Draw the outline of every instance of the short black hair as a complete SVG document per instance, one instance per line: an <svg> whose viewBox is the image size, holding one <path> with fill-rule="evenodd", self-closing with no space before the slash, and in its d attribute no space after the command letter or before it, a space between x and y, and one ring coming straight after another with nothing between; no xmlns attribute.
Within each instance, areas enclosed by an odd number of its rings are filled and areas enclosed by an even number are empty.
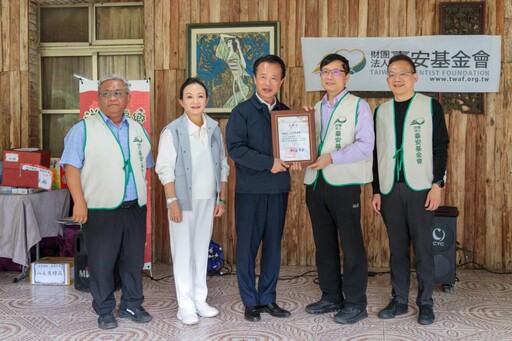
<svg viewBox="0 0 512 341"><path fill-rule="evenodd" d="M320 63L320 70L325 66L335 61L339 61L342 63L343 67L343 71L347 74L349 74L350 70L349 61L343 56L336 53L332 53L325 56Z"/></svg>
<svg viewBox="0 0 512 341"><path fill-rule="evenodd" d="M402 54L398 54L390 58L388 64L388 68L390 67L392 63L399 61L403 61L408 63L411 67L413 71L413 73L416 73L416 68L414 63L411 58L406 55Z"/></svg>
<svg viewBox="0 0 512 341"><path fill-rule="evenodd" d="M184 89L188 86L192 84L198 84L202 86L204 88L207 99L208 97L208 91L204 83L198 78L194 77L190 77L189 79L188 77L182 85L180 90L179 99L181 99L182 101L183 97Z"/></svg>
<svg viewBox="0 0 512 341"><path fill-rule="evenodd" d="M282 71L281 79L284 79L286 74L286 69L284 61L279 57L277 55L273 55L269 54L261 57L256 60L253 66L253 73L255 77L257 74L257 69L260 64L266 62L272 64L276 64L280 66Z"/></svg>

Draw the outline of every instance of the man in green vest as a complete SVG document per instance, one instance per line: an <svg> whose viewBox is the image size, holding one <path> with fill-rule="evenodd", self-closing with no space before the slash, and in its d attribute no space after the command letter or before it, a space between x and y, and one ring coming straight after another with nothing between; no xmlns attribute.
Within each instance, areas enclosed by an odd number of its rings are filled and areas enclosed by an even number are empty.
<svg viewBox="0 0 512 341"><path fill-rule="evenodd" d="M323 58L320 64L320 78L326 94L315 106L316 135L319 158L306 169L304 182L306 186L306 201L311 220L316 250L316 260L320 288L322 293L319 301L307 305L305 311L311 314L321 314L337 311L333 321L343 324L353 324L367 317L367 261L360 221L360 203L361 185L372 182L372 154L374 143L374 135L371 109L366 101L352 94L347 90L346 85L350 77L349 60L338 54L329 54ZM340 245L343 252L343 279L340 272Z"/></svg>
<svg viewBox="0 0 512 341"><path fill-rule="evenodd" d="M102 76L98 83L98 100L99 112L87 116L72 127L65 138L61 163L65 168L68 186L74 202L73 213L73 221L83 225L86 248L88 252L89 285L93 299L92 306L98 317L98 328L103 329L117 328L118 324L113 314L116 304L114 277L115 264L118 263L122 287L118 316L139 323L146 323L152 320L152 316L141 306L144 299L141 273L144 265L144 251L146 240L147 190L146 171L154 165L149 137L141 124L127 116L125 112L131 98L129 84L125 78L116 74Z"/></svg>
<svg viewBox="0 0 512 341"><path fill-rule="evenodd" d="M447 160L448 135L442 107L437 100L415 92L414 86L418 79L414 62L407 55L396 55L389 60L387 83L395 98L382 104L375 111L375 128L376 138L373 169L374 173L372 206L375 212L382 215L388 233L391 256L390 263L391 268L392 298L388 305L377 314L381 319L388 319L407 313L410 282L410 242L413 246L418 287L416 302L419 308L418 324L427 325L432 324L435 319L433 308L434 263L432 245L432 231L431 227L435 211L440 205Z"/></svg>

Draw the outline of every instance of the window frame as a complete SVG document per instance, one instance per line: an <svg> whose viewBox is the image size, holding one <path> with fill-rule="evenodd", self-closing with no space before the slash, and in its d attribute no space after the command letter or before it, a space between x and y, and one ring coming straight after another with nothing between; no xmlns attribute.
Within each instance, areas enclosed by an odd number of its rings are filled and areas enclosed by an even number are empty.
<svg viewBox="0 0 512 341"><path fill-rule="evenodd" d="M50 57L90 57L91 59L93 80L97 80L101 75L98 74L99 70L99 58L103 56L117 56L140 55L144 59L144 39L95 40L96 34L96 8L101 7L126 7L131 6L143 8L143 2L122 2L118 3L82 4L39 5L37 14L38 18L37 34L38 36L38 51L37 55L38 63L38 110L39 132L39 145L43 146L44 137L43 126L44 117L47 115L71 115L80 113L80 108L72 109L43 109L42 75L43 71L42 66L42 59ZM89 42L62 42L40 43L40 33L41 8L76 8L78 7L88 7L88 20L89 24L88 31ZM82 75L76 75L78 79ZM143 73L147 72L144 68Z"/></svg>

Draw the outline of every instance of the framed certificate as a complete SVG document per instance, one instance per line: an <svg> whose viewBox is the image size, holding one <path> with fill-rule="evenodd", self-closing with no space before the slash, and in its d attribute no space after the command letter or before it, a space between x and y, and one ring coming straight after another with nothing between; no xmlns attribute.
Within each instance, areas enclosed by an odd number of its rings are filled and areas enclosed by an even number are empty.
<svg viewBox="0 0 512 341"><path fill-rule="evenodd" d="M286 162L301 162L304 167L315 162L317 154L316 144L314 111L298 110L290 110L286 111L271 111L272 140L274 157L278 158Z"/></svg>

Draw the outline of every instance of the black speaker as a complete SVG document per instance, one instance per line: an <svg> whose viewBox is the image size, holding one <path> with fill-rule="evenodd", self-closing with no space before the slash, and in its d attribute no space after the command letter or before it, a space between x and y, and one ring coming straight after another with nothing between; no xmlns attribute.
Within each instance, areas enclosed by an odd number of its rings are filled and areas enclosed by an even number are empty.
<svg viewBox="0 0 512 341"><path fill-rule="evenodd" d="M88 257L83 230L80 229L76 232L74 240L74 265L75 269L74 276L74 283L75 289L82 291L90 292L89 280ZM114 270L114 280L115 290L119 290L122 286L117 261Z"/></svg>
<svg viewBox="0 0 512 341"><path fill-rule="evenodd" d="M446 206L440 206L435 213L432 226L432 237L434 261L435 273L434 283L439 284L454 285L456 278L456 225L459 212L456 207Z"/></svg>
<svg viewBox="0 0 512 341"><path fill-rule="evenodd" d="M74 240L74 259L75 273L74 280L75 289L82 291L90 292L89 283L88 258L87 253L83 230L80 229L76 232Z"/></svg>

